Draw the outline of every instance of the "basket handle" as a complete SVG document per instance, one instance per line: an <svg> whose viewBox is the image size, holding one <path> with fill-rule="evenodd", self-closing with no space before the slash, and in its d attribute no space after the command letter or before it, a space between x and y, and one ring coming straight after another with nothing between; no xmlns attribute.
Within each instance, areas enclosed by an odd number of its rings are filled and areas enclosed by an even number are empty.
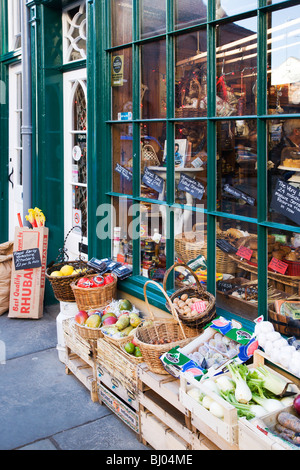
<svg viewBox="0 0 300 470"><path fill-rule="evenodd" d="M200 291L203 291L203 287L201 285L199 280L197 276L194 272L189 266L184 263L174 263L174 265L169 268L166 272L163 281L163 287L166 292L166 285L167 279L169 275L173 268L181 266L185 268L192 274L196 281L197 286Z"/></svg>
<svg viewBox="0 0 300 470"><path fill-rule="evenodd" d="M148 280L144 285L144 296L148 311L153 322L155 318L150 306L147 295L147 285L152 284L160 289L170 306L173 318L176 320L180 327L184 338L186 339L186 335L183 328L182 324L174 307L171 301L171 300L164 289L163 289L161 285L155 282L156 281Z"/></svg>

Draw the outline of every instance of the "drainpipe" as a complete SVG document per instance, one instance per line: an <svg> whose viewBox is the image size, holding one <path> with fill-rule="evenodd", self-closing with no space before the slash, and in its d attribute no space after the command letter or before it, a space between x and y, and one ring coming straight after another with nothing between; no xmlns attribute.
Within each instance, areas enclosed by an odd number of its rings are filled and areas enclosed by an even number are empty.
<svg viewBox="0 0 300 470"><path fill-rule="evenodd" d="M27 225L25 215L28 213L28 209L32 207L32 124L31 85L31 65L30 30L30 11L26 4L26 0L21 0L21 22L22 54L22 125L21 129L22 141L22 175L23 197L23 221L24 225Z"/></svg>

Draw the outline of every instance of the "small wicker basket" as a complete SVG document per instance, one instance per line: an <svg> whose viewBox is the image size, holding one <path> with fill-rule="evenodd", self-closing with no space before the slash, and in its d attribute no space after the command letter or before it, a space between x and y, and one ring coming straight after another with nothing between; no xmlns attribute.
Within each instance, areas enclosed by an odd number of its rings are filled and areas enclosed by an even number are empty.
<svg viewBox="0 0 300 470"><path fill-rule="evenodd" d="M183 263L176 263L166 271L164 278L163 283L164 290L166 290L167 279L171 271L176 267L181 266L188 270L194 277L196 281L196 285L192 285L183 287L174 292L170 297L171 302L173 303L174 299L179 297L184 294L186 294L190 297L195 297L204 300L208 303L207 308L203 312L199 313L195 312L192 316L182 314L178 311L174 305L173 306L177 313L179 318L183 324L188 326L192 328L196 328L200 330L216 316L216 312L215 297L210 293L204 290L200 283L198 278L191 268ZM165 306L170 310L170 304L168 301Z"/></svg>
<svg viewBox="0 0 300 470"><path fill-rule="evenodd" d="M137 328L135 332L135 340L141 351L144 362L146 363L150 371L159 374L168 374L163 365L160 359L161 355L176 346L182 347L189 343L194 337L187 337L185 331L171 302L168 296L160 284L150 280L145 283L144 288L144 292L145 300L148 311L153 322L151 326ZM151 310L147 296L147 286L150 284L156 286L163 294L170 305L172 316L170 319L161 318L160 320L156 319L152 311Z"/></svg>
<svg viewBox="0 0 300 470"><path fill-rule="evenodd" d="M99 308L104 307L110 303L116 297L117 285L117 277L113 273L111 274L114 278L114 281L112 283L97 287L87 288L82 288L77 286L78 280L72 283L71 286L75 299L77 306L79 310L85 310L85 311ZM87 278L91 278L95 275L88 275Z"/></svg>
<svg viewBox="0 0 300 470"><path fill-rule="evenodd" d="M84 325L81 325L74 320L75 328L78 334L83 338L87 340L96 340L103 337L103 334L100 328L94 328L88 327Z"/></svg>
<svg viewBox="0 0 300 470"><path fill-rule="evenodd" d="M59 301L66 302L75 302L75 299L71 284L76 281L84 275L80 273L74 275L66 276L51 276L51 272L58 271L66 264L74 267L74 269L86 269L85 274L90 274L94 271L88 267L87 263L82 260L78 260L76 261L66 261L59 263L54 264L47 268L45 275L52 287L55 298Z"/></svg>

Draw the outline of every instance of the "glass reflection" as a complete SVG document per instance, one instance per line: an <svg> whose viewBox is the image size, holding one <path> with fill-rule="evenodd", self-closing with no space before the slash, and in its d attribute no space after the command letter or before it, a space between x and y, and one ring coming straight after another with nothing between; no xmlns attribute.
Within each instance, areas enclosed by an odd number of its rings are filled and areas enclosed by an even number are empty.
<svg viewBox="0 0 300 470"><path fill-rule="evenodd" d="M163 163L165 143L166 141L166 127L165 123L157 123L156 122L147 124L145 123L141 125L141 137L140 141L141 147L141 196L151 199L165 200L167 174Z"/></svg>
<svg viewBox="0 0 300 470"><path fill-rule="evenodd" d="M131 233L132 222L135 215L132 208L132 202L128 199L124 197L113 198L113 208L114 212L113 217L114 220L112 226L112 258L116 261L128 264L129 267L132 267L133 259L133 252L132 239L136 234Z"/></svg>
<svg viewBox="0 0 300 470"><path fill-rule="evenodd" d="M149 37L165 33L166 29L166 0L143 0L140 2L141 6L141 38Z"/></svg>
<svg viewBox="0 0 300 470"><path fill-rule="evenodd" d="M175 113L176 117L195 117L207 115L207 47L206 30L201 30L196 32L183 35L177 37L175 45L175 58L176 62L175 79Z"/></svg>
<svg viewBox="0 0 300 470"><path fill-rule="evenodd" d="M257 132L255 120L238 120L234 121L222 121L217 123L217 204L220 211L251 217L256 217L257 199Z"/></svg>
<svg viewBox="0 0 300 470"><path fill-rule="evenodd" d="M288 114L300 112L300 43L299 39L300 23L300 5L294 7L274 12L268 15L268 114L279 114L284 113Z"/></svg>
<svg viewBox="0 0 300 470"><path fill-rule="evenodd" d="M112 91L112 120L121 120L122 116L122 113L132 113L132 48L125 48L121 50L114 52L111 57L112 65L112 77L111 81ZM128 119L132 119L132 115L128 114Z"/></svg>
<svg viewBox="0 0 300 470"><path fill-rule="evenodd" d="M175 9L175 29L185 28L193 25L202 23L207 20L207 0L176 0Z"/></svg>
<svg viewBox="0 0 300 470"><path fill-rule="evenodd" d="M113 126L112 132L113 152L113 177L113 191L119 193L132 195L132 173L133 169L132 148L132 124L121 124Z"/></svg>
<svg viewBox="0 0 300 470"><path fill-rule="evenodd" d="M257 17L222 25L217 29L217 81L216 86L217 90L216 107L217 116L246 115L256 114L257 76Z"/></svg>
<svg viewBox="0 0 300 470"><path fill-rule="evenodd" d="M111 37L112 47L117 46L128 43L132 41L132 0L111 0Z"/></svg>
<svg viewBox="0 0 300 470"><path fill-rule="evenodd" d="M216 20L224 17L242 13L253 9L257 8L257 0L246 0L242 2L238 0L216 0Z"/></svg>
<svg viewBox="0 0 300 470"><path fill-rule="evenodd" d="M166 117L166 45L165 40L161 41L156 41L145 45L141 47L141 118L149 119Z"/></svg>

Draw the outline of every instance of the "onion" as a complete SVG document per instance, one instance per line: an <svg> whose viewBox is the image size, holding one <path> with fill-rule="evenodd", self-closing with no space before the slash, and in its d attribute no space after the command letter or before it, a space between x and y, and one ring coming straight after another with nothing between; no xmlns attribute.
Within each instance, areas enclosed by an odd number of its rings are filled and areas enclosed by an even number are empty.
<svg viewBox="0 0 300 470"><path fill-rule="evenodd" d="M300 415L300 395L297 395L294 400L293 405L294 408L298 415Z"/></svg>

